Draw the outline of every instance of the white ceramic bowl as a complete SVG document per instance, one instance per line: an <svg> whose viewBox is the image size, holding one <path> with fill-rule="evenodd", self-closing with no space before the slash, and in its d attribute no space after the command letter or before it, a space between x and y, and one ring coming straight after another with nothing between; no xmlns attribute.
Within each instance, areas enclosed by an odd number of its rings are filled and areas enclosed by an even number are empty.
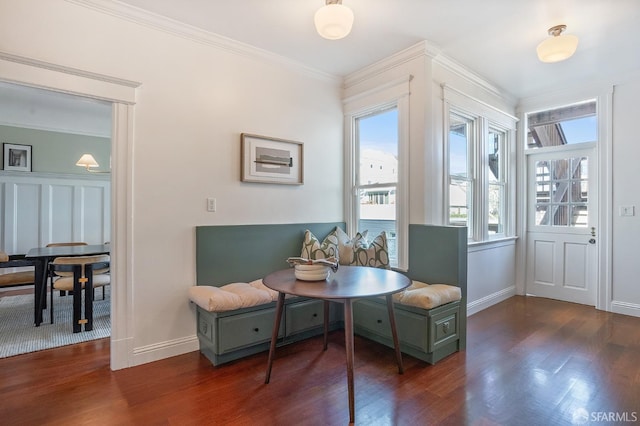
<svg viewBox="0 0 640 426"><path fill-rule="evenodd" d="M323 265L294 265L294 273L295 277L299 280L310 281L317 281L326 280L330 273L330 267Z"/></svg>

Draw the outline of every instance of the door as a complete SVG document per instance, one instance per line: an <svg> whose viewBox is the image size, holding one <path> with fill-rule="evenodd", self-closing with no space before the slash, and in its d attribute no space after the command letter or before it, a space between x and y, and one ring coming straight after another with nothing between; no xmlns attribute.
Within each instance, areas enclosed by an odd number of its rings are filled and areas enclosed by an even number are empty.
<svg viewBox="0 0 640 426"><path fill-rule="evenodd" d="M526 290L527 294L595 306L598 267L597 254L597 161L594 147L578 149L564 149L528 155L527 166L527 255Z"/></svg>

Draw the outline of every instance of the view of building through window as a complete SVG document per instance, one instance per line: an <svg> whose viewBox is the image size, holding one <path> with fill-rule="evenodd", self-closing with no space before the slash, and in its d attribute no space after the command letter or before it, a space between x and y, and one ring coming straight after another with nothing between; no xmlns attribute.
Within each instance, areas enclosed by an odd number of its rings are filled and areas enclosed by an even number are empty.
<svg viewBox="0 0 640 426"><path fill-rule="evenodd" d="M359 166L357 185L359 200L359 210L358 231L369 230L369 238L374 238L383 230L387 232L390 261L392 266L397 265L397 252L396 237L397 233L396 212L396 192L398 180L398 109L395 107L361 117L356 120L358 140Z"/></svg>
<svg viewBox="0 0 640 426"><path fill-rule="evenodd" d="M473 120L454 114L450 114L449 137L449 224L456 226L467 226L471 235L471 224L469 223L471 202L473 190L470 169L470 151L473 141Z"/></svg>
<svg viewBox="0 0 640 426"><path fill-rule="evenodd" d="M535 165L535 225L557 227L588 227L588 158L568 156L565 158L536 160ZM597 141L597 110L595 100L545 111L527 114L528 133L527 138L527 149L539 149L549 147L557 147Z"/></svg>

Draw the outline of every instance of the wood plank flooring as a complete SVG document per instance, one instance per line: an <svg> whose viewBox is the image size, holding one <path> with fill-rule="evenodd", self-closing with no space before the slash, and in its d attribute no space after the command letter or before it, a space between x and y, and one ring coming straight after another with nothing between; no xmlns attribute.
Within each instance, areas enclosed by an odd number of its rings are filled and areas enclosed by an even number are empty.
<svg viewBox="0 0 640 426"><path fill-rule="evenodd" d="M434 366L403 355L405 374L398 375L393 350L359 337L355 341L355 393L356 425L527 425L622 424L640 423L640 318L601 312L591 307L538 298L517 296L469 317L467 351L449 356ZM199 351L112 373L109 368L109 339L7 358L0 360L0 424L14 425L348 425L348 412L344 341L342 331L331 333L328 351L323 352L321 337L277 349L270 384L264 385L267 352L215 368Z"/></svg>

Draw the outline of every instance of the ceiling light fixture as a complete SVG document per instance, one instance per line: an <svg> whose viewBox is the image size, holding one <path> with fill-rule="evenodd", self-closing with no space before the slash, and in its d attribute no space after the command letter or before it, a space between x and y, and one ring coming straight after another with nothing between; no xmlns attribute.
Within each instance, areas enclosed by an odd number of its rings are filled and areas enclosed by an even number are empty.
<svg viewBox="0 0 640 426"><path fill-rule="evenodd" d="M548 63L558 62L566 59L572 56L576 50L578 43L578 37L571 35L565 35L561 34L566 30L566 25L557 25L548 29L548 34L552 36L540 43L537 47L537 54L540 61Z"/></svg>
<svg viewBox="0 0 640 426"><path fill-rule="evenodd" d="M354 20L354 15L352 10L342 4L342 0L326 0L326 4L315 12L314 21L317 32L324 38L331 40L337 40L346 37L351 31Z"/></svg>

